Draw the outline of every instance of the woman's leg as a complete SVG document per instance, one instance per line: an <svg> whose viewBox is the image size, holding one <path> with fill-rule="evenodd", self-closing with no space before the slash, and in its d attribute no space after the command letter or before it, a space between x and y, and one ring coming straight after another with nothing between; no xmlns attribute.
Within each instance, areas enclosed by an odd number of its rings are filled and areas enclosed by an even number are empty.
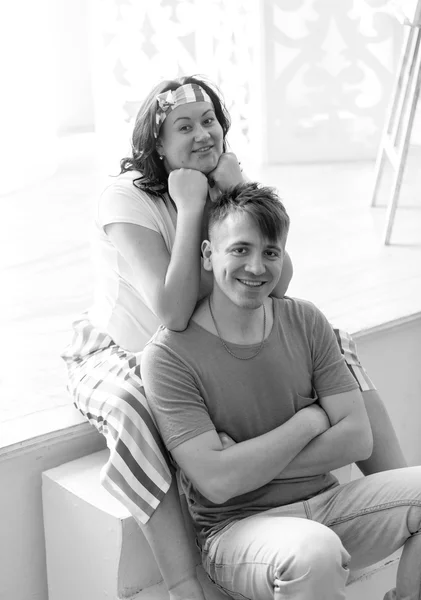
<svg viewBox="0 0 421 600"><path fill-rule="evenodd" d="M169 490L146 524L139 524L154 554L165 582L168 588L170 596L173 600L204 599L203 591L196 577L196 556L190 540L187 536L187 532L183 518L175 475Z"/></svg>
<svg viewBox="0 0 421 600"><path fill-rule="evenodd" d="M176 483L168 465L169 461L143 395L140 379L134 371L130 373L119 365L118 373L114 374L112 366L109 374L98 384L91 395L86 416L106 438L110 453L109 459L101 473L101 481L104 487L127 507L141 528L153 552L164 581L173 600L203 599L202 589L196 577L196 563L194 549L187 535ZM92 388L94 381L86 376L80 388Z"/></svg>
<svg viewBox="0 0 421 600"><path fill-rule="evenodd" d="M94 352L92 341L94 335L92 326L87 321L80 324L80 334L74 341L74 346L83 355L82 336L90 345L90 355L72 363L69 349L66 357L69 362L69 390L77 407L95 428L105 436L110 453L109 458L101 472L101 484L127 508L141 528L153 552L165 583L173 600L189 599L204 600L203 591L196 577L196 555L186 531L176 484L169 465L169 459L150 412L143 390L139 367L140 357L124 352L112 343Z"/></svg>
<svg viewBox="0 0 421 600"><path fill-rule="evenodd" d="M362 392L373 435L373 451L370 457L366 460L357 462L357 465L364 475L370 475L379 472L394 469L403 468L407 466L407 462L404 456L388 413L382 400L376 389Z"/></svg>
<svg viewBox="0 0 421 600"><path fill-rule="evenodd" d="M363 397L373 433L373 453L367 460L357 462L358 466L364 475L368 475L387 470L406 467L407 464L388 413L384 404L374 385L359 360L356 345L351 336L346 332L338 329L334 329L337 340L348 367L358 383Z"/></svg>

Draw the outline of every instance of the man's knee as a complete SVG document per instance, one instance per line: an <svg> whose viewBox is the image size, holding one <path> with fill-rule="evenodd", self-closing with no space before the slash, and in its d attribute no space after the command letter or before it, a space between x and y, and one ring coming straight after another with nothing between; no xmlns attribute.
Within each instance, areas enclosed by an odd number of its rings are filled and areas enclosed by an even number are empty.
<svg viewBox="0 0 421 600"><path fill-rule="evenodd" d="M302 538L295 547L292 555L286 560L281 561L275 568L273 585L286 594L297 593L299 598L301 593L306 593L306 589L314 598L324 597L329 598L336 598L341 596L330 594L340 594L340 590L344 589L348 576L348 564L350 560L350 556L343 546L338 536L331 530L325 526L313 523L318 526L313 528L312 534L307 538Z"/></svg>
<svg viewBox="0 0 421 600"><path fill-rule="evenodd" d="M280 592L281 597L312 598L319 600L336 600L344 598L344 590L348 575L348 564L350 557L338 537L333 531L321 524L304 518L262 518L251 519L246 528L245 521L240 523L238 529L231 537L227 536L213 557L207 556L208 562L206 568L210 576L228 591L250 598L273 599L275 591Z"/></svg>
<svg viewBox="0 0 421 600"><path fill-rule="evenodd" d="M344 548L339 537L330 529L321 525L313 531L311 536L307 539L301 539L295 550L294 555L290 559L290 567L294 569L296 576L301 577L309 573L315 574L320 573L325 573L338 566L342 567L346 567L350 559L349 555Z"/></svg>

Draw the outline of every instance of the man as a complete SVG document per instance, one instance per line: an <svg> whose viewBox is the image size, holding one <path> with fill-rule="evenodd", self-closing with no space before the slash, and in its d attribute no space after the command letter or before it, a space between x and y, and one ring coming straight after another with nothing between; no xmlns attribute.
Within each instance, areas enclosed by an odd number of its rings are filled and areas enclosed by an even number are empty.
<svg viewBox="0 0 421 600"><path fill-rule="evenodd" d="M272 190L252 183L238 185L209 208L209 240L202 242L205 269L214 273L213 293L198 306L187 329L183 333L160 329L146 348L141 363L146 393L165 443L182 472L183 485L201 546L204 566L211 578L232 596L256 600L280 598L331 600L345 597L344 590L350 567L358 569L378 561L404 545L396 589L387 594L387 599L419 600L421 591L421 523L421 467L382 472L340 486L329 471L369 457L372 450L372 434L362 396L341 355L332 330L324 315L310 302L289 298L277 299L270 296L281 274L289 223L283 204ZM226 433L234 442L227 444L217 431Z"/></svg>

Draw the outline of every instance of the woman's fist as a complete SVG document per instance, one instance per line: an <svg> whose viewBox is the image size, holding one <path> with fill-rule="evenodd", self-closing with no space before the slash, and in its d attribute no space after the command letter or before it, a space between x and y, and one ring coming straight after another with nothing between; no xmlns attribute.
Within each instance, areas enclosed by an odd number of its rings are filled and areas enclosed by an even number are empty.
<svg viewBox="0 0 421 600"><path fill-rule="evenodd" d="M212 182L223 192L236 185L243 182L243 178L239 161L234 153L229 152L221 154L216 168L207 175L211 186Z"/></svg>
<svg viewBox="0 0 421 600"><path fill-rule="evenodd" d="M208 190L208 181L205 175L197 170L181 168L170 172L168 179L168 187L170 195L177 207L178 211L203 210L206 201Z"/></svg>

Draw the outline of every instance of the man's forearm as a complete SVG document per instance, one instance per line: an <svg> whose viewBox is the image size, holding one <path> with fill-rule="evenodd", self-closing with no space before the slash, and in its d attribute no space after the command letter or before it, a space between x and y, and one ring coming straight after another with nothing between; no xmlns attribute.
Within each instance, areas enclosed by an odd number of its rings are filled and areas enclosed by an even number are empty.
<svg viewBox="0 0 421 600"><path fill-rule="evenodd" d="M372 451L372 434L365 427L362 431L352 419L345 418L311 441L289 464L277 477L286 478L308 476L322 474L369 457Z"/></svg>
<svg viewBox="0 0 421 600"><path fill-rule="evenodd" d="M205 497L218 504L225 502L231 498L251 491L263 486L279 475L279 471L285 468L294 458L320 431L313 415L300 411L284 424L265 434L218 451L214 451L201 458L200 473L194 473L194 461L190 463L193 468L188 474ZM175 449L174 457L177 461L177 453ZM206 473L206 477L200 477L201 473Z"/></svg>

